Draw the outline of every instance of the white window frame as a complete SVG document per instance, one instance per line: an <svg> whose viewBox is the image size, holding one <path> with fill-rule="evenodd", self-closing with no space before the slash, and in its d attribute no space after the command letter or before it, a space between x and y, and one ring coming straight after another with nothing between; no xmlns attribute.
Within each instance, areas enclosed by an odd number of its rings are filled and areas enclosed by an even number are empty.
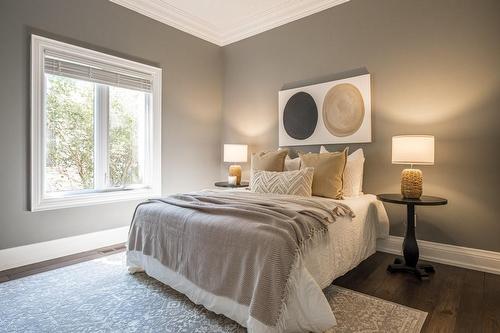
<svg viewBox="0 0 500 333"><path fill-rule="evenodd" d="M162 83L162 69L58 41L32 34L31 39L31 207L31 211L39 211L107 203L130 200L137 200L161 196L161 105ZM146 119L146 133L149 144L146 149L149 156L149 170L144 170L149 183L148 187L105 191L82 191L74 194L58 195L45 195L44 191L45 171L45 145L46 147L45 98L46 86L44 76L44 57L47 50L59 52L81 58L85 58L97 62L103 66L109 65L111 69L122 68L125 74L131 70L148 74L152 77L152 97L149 104L150 111Z"/></svg>

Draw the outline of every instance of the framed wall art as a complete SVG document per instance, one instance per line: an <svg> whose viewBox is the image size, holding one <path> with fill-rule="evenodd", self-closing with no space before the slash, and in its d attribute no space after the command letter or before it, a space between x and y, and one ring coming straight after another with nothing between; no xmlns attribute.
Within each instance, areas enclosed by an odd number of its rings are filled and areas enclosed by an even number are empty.
<svg viewBox="0 0 500 333"><path fill-rule="evenodd" d="M371 114L370 73L359 76L318 84L280 91L279 96L279 146L285 146L355 143L364 143L371 142Z"/></svg>

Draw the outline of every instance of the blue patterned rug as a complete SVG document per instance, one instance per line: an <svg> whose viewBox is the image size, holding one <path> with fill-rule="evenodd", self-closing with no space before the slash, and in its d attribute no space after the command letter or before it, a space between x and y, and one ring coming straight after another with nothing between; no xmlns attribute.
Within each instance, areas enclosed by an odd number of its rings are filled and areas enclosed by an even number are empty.
<svg viewBox="0 0 500 333"><path fill-rule="evenodd" d="M142 273L133 275L128 274L124 264L125 254L121 253L106 257L3 283L0 284L0 332L245 332L246 330L231 320L211 312L200 306L194 304L183 295ZM339 325L332 332L356 332L363 331L378 332L420 332L427 313L332 285L325 290Z"/></svg>

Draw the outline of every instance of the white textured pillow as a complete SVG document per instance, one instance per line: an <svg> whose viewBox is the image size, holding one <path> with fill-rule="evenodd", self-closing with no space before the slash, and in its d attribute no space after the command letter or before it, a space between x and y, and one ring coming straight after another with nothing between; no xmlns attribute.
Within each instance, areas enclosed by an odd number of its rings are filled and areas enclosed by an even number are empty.
<svg viewBox="0 0 500 333"><path fill-rule="evenodd" d="M255 171L251 181L250 187L252 192L263 193L269 193L293 195L308 197L312 197L312 185L314 172L314 168L306 168L301 170L280 172L262 171Z"/></svg>
<svg viewBox="0 0 500 333"><path fill-rule="evenodd" d="M343 195L347 197L353 197L358 196L363 194L362 189L364 166L364 162L365 160L362 148L358 149L348 156L346 165L343 176ZM320 153L328 152L324 146L321 146Z"/></svg>
<svg viewBox="0 0 500 333"><path fill-rule="evenodd" d="M293 158L293 159L291 158L287 155L285 159L284 166L284 171L295 171L300 169L301 162L300 157Z"/></svg>

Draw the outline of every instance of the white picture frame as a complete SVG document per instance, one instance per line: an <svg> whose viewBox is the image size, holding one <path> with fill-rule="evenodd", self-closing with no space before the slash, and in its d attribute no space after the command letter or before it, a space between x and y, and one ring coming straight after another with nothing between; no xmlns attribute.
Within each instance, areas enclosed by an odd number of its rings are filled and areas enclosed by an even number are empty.
<svg viewBox="0 0 500 333"><path fill-rule="evenodd" d="M279 91L279 146L292 146L313 145L334 144L357 143L368 143L372 141L371 124L371 79L370 74L365 74L359 76L338 80L317 84L291 89ZM359 90L363 99L364 107L364 116L361 124L355 133L345 136L334 136L326 127L323 120L323 104L326 95L330 89L337 85L345 83L353 85ZM284 125L283 116L286 104L290 98L300 92L304 92L310 95L315 101L317 108L317 123L313 133L305 139L296 139L290 136L285 129Z"/></svg>

